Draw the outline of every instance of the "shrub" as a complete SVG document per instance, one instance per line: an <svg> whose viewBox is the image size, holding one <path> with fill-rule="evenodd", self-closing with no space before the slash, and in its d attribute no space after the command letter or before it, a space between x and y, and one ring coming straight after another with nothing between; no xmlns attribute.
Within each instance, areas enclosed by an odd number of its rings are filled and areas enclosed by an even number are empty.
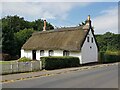
<svg viewBox="0 0 120 90"><path fill-rule="evenodd" d="M23 58L18 59L18 62L28 62L33 60L30 59L25 57L21 57Z"/></svg>
<svg viewBox="0 0 120 90"><path fill-rule="evenodd" d="M120 60L120 54L115 52L100 52L99 55L100 59L99 62L102 63L106 63L119 62Z"/></svg>
<svg viewBox="0 0 120 90"><path fill-rule="evenodd" d="M11 58L12 57L8 54L2 53L1 57L2 55L1 59L2 58L3 61L9 61Z"/></svg>
<svg viewBox="0 0 120 90"><path fill-rule="evenodd" d="M40 58L42 62L42 68L47 69L45 70L57 69L61 68L72 67L79 66L79 58L75 57L70 57L66 56L60 57L54 56L56 57L42 57Z"/></svg>

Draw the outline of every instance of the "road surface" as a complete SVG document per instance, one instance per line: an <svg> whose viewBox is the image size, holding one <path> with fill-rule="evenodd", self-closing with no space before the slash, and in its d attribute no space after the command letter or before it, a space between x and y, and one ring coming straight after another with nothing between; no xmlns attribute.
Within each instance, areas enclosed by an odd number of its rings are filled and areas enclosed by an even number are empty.
<svg viewBox="0 0 120 90"><path fill-rule="evenodd" d="M73 71L66 73L57 75L42 77L35 78L27 80L19 81L8 83L1 84L3 85L3 88L118 88L118 65L111 65L113 66L108 66L104 67L94 68L89 70L77 71Z"/></svg>

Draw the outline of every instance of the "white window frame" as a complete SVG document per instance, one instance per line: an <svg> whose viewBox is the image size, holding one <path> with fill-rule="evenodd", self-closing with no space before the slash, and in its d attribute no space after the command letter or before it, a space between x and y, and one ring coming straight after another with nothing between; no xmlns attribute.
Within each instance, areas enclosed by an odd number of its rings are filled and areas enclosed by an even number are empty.
<svg viewBox="0 0 120 90"><path fill-rule="evenodd" d="M63 51L63 56L69 56L70 52L66 50Z"/></svg>
<svg viewBox="0 0 120 90"><path fill-rule="evenodd" d="M53 56L54 55L54 51L53 50L49 50L49 56Z"/></svg>
<svg viewBox="0 0 120 90"><path fill-rule="evenodd" d="M44 56L44 50L40 50L40 56Z"/></svg>

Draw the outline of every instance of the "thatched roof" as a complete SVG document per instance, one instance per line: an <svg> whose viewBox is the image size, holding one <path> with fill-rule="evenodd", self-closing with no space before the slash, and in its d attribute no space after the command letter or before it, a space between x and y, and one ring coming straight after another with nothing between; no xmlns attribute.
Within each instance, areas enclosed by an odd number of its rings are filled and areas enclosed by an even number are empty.
<svg viewBox="0 0 120 90"><path fill-rule="evenodd" d="M63 50L76 51L80 51L83 43L85 39L86 35L88 31L83 30L83 26L78 26L80 27L65 28L61 29L57 29L50 31L37 32L33 34L23 46L22 49L29 50Z"/></svg>

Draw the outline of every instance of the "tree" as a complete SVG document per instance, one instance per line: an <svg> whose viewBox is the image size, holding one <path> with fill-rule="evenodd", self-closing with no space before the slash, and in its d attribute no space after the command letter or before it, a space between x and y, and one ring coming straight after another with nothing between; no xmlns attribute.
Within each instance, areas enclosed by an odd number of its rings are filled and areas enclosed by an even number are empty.
<svg viewBox="0 0 120 90"><path fill-rule="evenodd" d="M34 31L33 29L26 29L22 30L18 31L20 32L14 33L14 37L15 43L16 47L15 45L16 49L15 50L16 54L20 56L20 51L22 46L30 37Z"/></svg>
<svg viewBox="0 0 120 90"><path fill-rule="evenodd" d="M43 20L39 19L37 20L36 20L32 22L31 23L34 30L38 31L42 31L43 30L44 22ZM46 30L50 30L55 28L50 24L51 23L46 22L46 26L47 26Z"/></svg>
<svg viewBox="0 0 120 90"><path fill-rule="evenodd" d="M4 27L5 30L3 30L2 35L2 49L3 53L9 53L11 55L15 55L14 50L14 44L15 46L14 39L14 35L13 31L9 28L8 27Z"/></svg>
<svg viewBox="0 0 120 90"><path fill-rule="evenodd" d="M32 35L31 34L34 30L37 31L42 31L43 29L43 22L44 24L43 20L39 19L34 21L30 21L32 22L24 20L24 18L22 17L20 17L16 15L14 16L7 16L1 19L0 20L0 29L2 29L2 38L1 36L0 41L2 41L2 49L3 53L6 53L11 55L14 56L19 54L20 56L20 49L24 42L31 36L28 35ZM47 30L54 29L54 28L51 24L47 22ZM32 28L34 29L31 29Z"/></svg>
<svg viewBox="0 0 120 90"><path fill-rule="evenodd" d="M119 44L120 40L119 37L120 39L120 34L116 34L109 32L104 33L106 34L100 35L96 35L96 37L100 50L101 51L105 51L103 52L110 51L119 51L120 49Z"/></svg>

